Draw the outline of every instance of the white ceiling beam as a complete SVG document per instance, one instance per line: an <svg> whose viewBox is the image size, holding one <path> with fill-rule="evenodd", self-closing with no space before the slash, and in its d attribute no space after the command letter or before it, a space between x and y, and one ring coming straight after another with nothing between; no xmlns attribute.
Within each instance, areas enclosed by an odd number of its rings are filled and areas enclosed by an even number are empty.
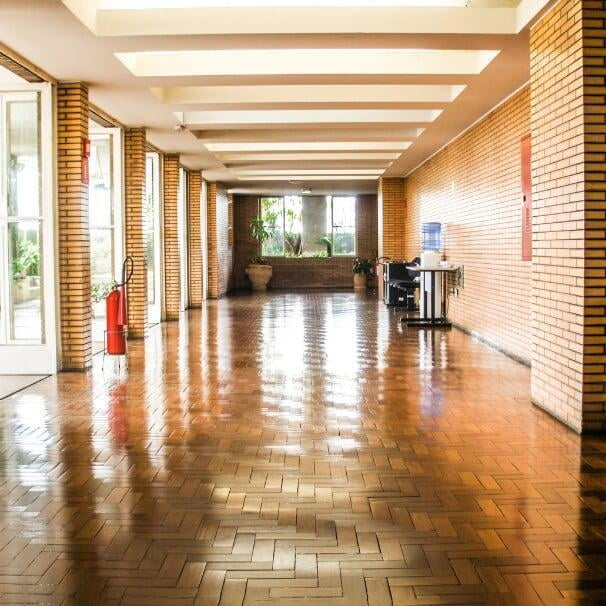
<svg viewBox="0 0 606 606"><path fill-rule="evenodd" d="M385 169L345 169L333 168L331 169L300 169L296 170L297 174L306 176L311 175L382 175ZM288 176L293 173L293 169L288 170L282 169L254 169L238 170L231 168L232 172L239 176L259 176L261 175Z"/></svg>
<svg viewBox="0 0 606 606"><path fill-rule="evenodd" d="M194 104L219 105L265 103L270 104L293 103L418 103L431 102L446 103L454 101L464 89L465 85L251 85L249 86L182 86L152 87L151 90L163 103L173 105Z"/></svg>
<svg viewBox="0 0 606 606"><path fill-rule="evenodd" d="M360 150L371 152L365 155L374 157L388 150L403 151L412 145L411 141L355 142L275 142L267 141L255 143L244 142L228 143L205 143L205 147L211 152L214 153L246 157L258 157L266 155L274 158L276 152L293 152L293 154L278 154L283 156L295 155L299 156L301 152L314 152L326 155L326 152L352 152ZM359 155L351 153L352 157ZM351 154L336 154L349 156Z"/></svg>
<svg viewBox="0 0 606 606"><path fill-rule="evenodd" d="M478 74L499 54L499 50L488 50L382 49L310 49L300 49L190 50L180 51L152 51L115 53L116 57L137 77L210 76L317 75L374 75L401 75L438 74L449 75Z"/></svg>
<svg viewBox="0 0 606 606"><path fill-rule="evenodd" d="M239 178L239 180L248 181L302 181L319 181L342 180L377 180L380 175L301 175L295 172L292 174L287 176L283 175L257 176L250 176Z"/></svg>
<svg viewBox="0 0 606 606"><path fill-rule="evenodd" d="M383 125L376 125L369 127L339 125L329 130L324 127L309 127L304 130L286 129L278 128L274 125L266 130L203 129L190 128L191 132L204 144L236 144L245 143L257 145L265 144L314 143L312 144L341 143L345 144L363 141L374 143L384 143L408 141L416 141L424 131L423 127L408 125L387 126Z"/></svg>
<svg viewBox="0 0 606 606"><path fill-rule="evenodd" d="M175 116L182 124L195 126L252 125L273 125L310 124L363 123L367 124L386 123L431 123L442 113L441 109L423 110L398 109L400 110L275 110L207 111L175 112Z"/></svg>
<svg viewBox="0 0 606 606"><path fill-rule="evenodd" d="M223 163L254 162L299 161L307 160L313 161L336 160L361 161L390 161L396 159L400 156L400 152L390 153L369 153L319 152L309 153L303 152L301 153L274 153L270 154L258 153L215 154L217 158Z"/></svg>

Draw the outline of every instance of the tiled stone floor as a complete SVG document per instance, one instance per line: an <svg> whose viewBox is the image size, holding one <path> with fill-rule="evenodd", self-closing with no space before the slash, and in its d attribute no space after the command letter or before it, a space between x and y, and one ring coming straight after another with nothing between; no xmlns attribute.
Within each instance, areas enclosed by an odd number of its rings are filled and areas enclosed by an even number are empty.
<svg viewBox="0 0 606 606"><path fill-rule="evenodd" d="M132 343L128 371L96 358L94 370L86 374L63 373L4 400L0 412L0 604L283 605L483 604L504 605L598 604L606 602L606 440L577 436L529 403L529 370L460 332L405 330L388 310L370 296L342 293L243 295L211 303L202 311L190 311L182 321L154 327L148 340Z"/></svg>

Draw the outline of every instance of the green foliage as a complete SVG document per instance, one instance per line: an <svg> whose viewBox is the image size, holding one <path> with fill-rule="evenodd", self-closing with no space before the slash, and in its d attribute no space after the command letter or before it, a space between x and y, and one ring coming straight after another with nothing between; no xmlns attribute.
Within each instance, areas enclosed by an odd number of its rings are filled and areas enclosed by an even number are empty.
<svg viewBox="0 0 606 606"><path fill-rule="evenodd" d="M256 256L258 257L253 257L250 261L250 265L265 265L269 266L270 264L269 260L266 258L262 256Z"/></svg>
<svg viewBox="0 0 606 606"><path fill-rule="evenodd" d="M104 300L112 289L114 283L105 281L103 282L96 282L92 283L91 288L91 297L94 304L96 304Z"/></svg>
<svg viewBox="0 0 606 606"><path fill-rule="evenodd" d="M328 233L316 240L316 244L322 244L326 246L326 257L332 257L333 247L333 239L332 234Z"/></svg>
<svg viewBox="0 0 606 606"><path fill-rule="evenodd" d="M258 242L260 246L267 240L271 238L272 234L271 227L267 225L263 218L257 217L252 221L250 225L251 233L254 239Z"/></svg>
<svg viewBox="0 0 606 606"><path fill-rule="evenodd" d="M367 259L361 259L357 256L354 260L352 267L352 272L356 274L368 274L372 273L372 268L373 266L371 261Z"/></svg>
<svg viewBox="0 0 606 606"><path fill-rule="evenodd" d="M17 238L15 241L15 246L16 250L12 260L12 275L14 281L26 276L39 276L40 270L40 257L39 246L30 240Z"/></svg>

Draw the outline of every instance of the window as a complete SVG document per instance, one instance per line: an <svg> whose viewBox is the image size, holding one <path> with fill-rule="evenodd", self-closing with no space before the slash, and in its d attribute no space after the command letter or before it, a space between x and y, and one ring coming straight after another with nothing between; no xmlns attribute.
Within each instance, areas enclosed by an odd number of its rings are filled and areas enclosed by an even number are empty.
<svg viewBox="0 0 606 606"><path fill-rule="evenodd" d="M93 322L92 320L92 343L99 344L103 342L106 320L105 299L119 273L123 257L123 251L121 169L121 131L117 128L102 128L91 122L90 131L89 185L91 276Z"/></svg>
<svg viewBox="0 0 606 606"><path fill-rule="evenodd" d="M264 256L309 257L330 257L334 255L355 255L356 213L356 198L352 196L345 197L329 196L287 196L283 197L260 197L260 216L271 236L264 242L262 252Z"/></svg>
<svg viewBox="0 0 606 606"><path fill-rule="evenodd" d="M39 97L37 93L0 94L0 113L3 117L3 131L1 156L4 167L2 173L6 181L0 218L4 227L0 232L0 256L3 260L0 275L8 277L2 284L0 341L4 343L44 343L43 308L43 261L41 241L42 226Z"/></svg>
<svg viewBox="0 0 606 606"><path fill-rule="evenodd" d="M56 339L55 294L53 176L53 130L52 87L46 84L11 84L0 89L0 374L48 374L56 372Z"/></svg>

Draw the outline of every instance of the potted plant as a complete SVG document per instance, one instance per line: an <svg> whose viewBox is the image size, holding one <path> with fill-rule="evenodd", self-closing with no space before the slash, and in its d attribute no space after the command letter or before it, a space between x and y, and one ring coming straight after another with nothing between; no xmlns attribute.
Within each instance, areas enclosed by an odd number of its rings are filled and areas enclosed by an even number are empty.
<svg viewBox="0 0 606 606"><path fill-rule="evenodd" d="M354 289L366 289L367 276L372 272L372 264L370 260L366 259L361 259L357 257L353 261L352 269L354 280Z"/></svg>
<svg viewBox="0 0 606 606"><path fill-rule="evenodd" d="M246 273L252 285L253 290L263 290L267 289L267 285L272 276L273 270L267 259L260 255L252 259L246 269ZM254 239L258 242L259 250L262 254L263 243L272 237L272 233L271 228L260 218L255 218L250 225L251 233Z"/></svg>

